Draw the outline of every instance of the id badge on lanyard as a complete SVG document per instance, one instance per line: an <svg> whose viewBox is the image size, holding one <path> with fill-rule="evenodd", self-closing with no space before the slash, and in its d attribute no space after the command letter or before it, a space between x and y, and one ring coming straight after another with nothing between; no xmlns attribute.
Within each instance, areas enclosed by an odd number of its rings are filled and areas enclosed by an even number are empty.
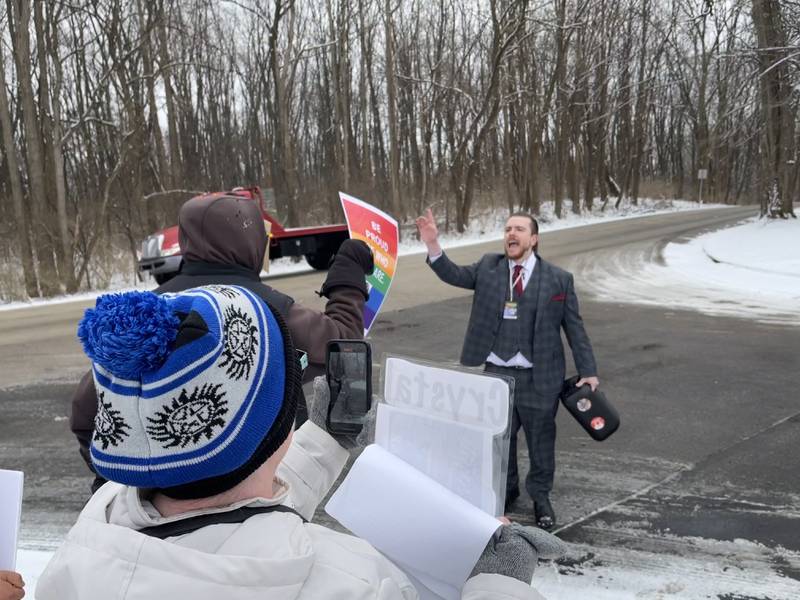
<svg viewBox="0 0 800 600"><path fill-rule="evenodd" d="M514 320L518 319L518 303L513 298L513 292L515 285L522 279L522 273L521 270L516 279L510 281L510 287L509 291L510 299L504 303L503 319Z"/></svg>
<svg viewBox="0 0 800 600"><path fill-rule="evenodd" d="M516 302L508 301L504 303L503 319L516 320L517 316L518 306Z"/></svg>

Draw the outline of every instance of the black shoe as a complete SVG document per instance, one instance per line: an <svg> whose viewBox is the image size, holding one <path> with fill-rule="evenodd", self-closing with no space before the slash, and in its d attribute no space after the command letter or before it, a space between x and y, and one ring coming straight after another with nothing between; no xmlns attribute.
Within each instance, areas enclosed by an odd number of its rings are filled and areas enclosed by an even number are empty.
<svg viewBox="0 0 800 600"><path fill-rule="evenodd" d="M537 526L542 529L549 530L555 526L556 522L556 517L548 497L547 495L542 495L534 497L534 513Z"/></svg>
<svg viewBox="0 0 800 600"><path fill-rule="evenodd" d="M518 498L519 498L520 494L519 490L513 490L515 491L510 491L506 493L505 505L504 512L508 513L510 508Z"/></svg>

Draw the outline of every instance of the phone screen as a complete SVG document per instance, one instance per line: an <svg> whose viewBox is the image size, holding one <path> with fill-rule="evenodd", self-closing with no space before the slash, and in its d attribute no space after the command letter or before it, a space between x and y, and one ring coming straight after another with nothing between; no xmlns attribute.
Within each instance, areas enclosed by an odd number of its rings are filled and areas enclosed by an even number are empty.
<svg viewBox="0 0 800 600"><path fill-rule="evenodd" d="M328 417L329 430L333 433L346 433L357 434L361 429L366 414L371 406L371 352L368 342L353 340L338 340L329 342L327 361L327 379L331 395Z"/></svg>

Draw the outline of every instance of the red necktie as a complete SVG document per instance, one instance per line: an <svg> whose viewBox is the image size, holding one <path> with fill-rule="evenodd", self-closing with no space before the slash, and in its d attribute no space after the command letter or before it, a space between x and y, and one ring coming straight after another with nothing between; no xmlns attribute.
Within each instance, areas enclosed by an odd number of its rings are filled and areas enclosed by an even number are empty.
<svg viewBox="0 0 800 600"><path fill-rule="evenodd" d="M522 279L522 270L524 268L520 265L515 265L513 270L514 292L515 299L519 299L523 294L524 289Z"/></svg>

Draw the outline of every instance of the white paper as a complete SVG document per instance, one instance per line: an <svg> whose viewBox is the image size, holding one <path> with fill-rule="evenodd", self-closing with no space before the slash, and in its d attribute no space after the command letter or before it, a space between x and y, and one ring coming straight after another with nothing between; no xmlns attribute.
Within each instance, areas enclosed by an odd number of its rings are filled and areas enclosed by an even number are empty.
<svg viewBox="0 0 800 600"><path fill-rule="evenodd" d="M16 552L20 525L23 489L23 473L19 471L0 470L0 570L16 570Z"/></svg>
<svg viewBox="0 0 800 600"><path fill-rule="evenodd" d="M493 437L488 429L438 418L421 412L382 403L378 405L375 443L490 515L496 514L496 496L493 490Z"/></svg>
<svg viewBox="0 0 800 600"><path fill-rule="evenodd" d="M384 399L388 404L418 410L450 420L487 428L495 435L504 432L508 425L509 403L509 385L502 378L422 365L395 357L386 359L384 383Z"/></svg>
<svg viewBox="0 0 800 600"><path fill-rule="evenodd" d="M398 564L410 567L414 572L460 590L492 535L500 525L498 520L477 508L374 443L365 449L326 506L326 512L356 535L366 540Z"/></svg>

